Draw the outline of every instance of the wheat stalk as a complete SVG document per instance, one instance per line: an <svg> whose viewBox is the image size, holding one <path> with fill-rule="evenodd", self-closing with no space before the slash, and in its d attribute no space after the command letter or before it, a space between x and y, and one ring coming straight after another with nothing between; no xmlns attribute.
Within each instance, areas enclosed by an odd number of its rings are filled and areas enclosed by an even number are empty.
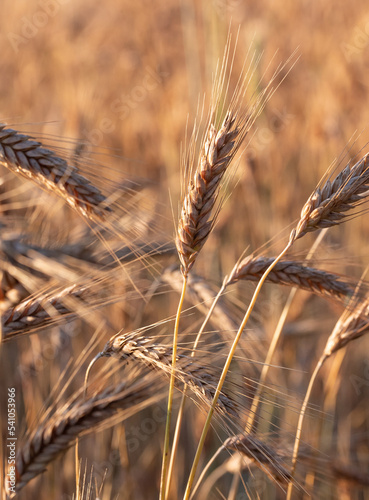
<svg viewBox="0 0 369 500"><path fill-rule="evenodd" d="M368 189L367 184L369 180L367 165L367 156L364 156L351 170L349 166L335 178L333 183L327 181L322 191L318 187L304 206L301 214L301 218L296 228L290 234L289 241L282 252L271 263L262 275L259 281L246 313L237 333L225 364L216 390L212 407L209 411L198 446L190 474L184 498L188 499L190 494L200 456L211 421L213 409L225 379L240 338L253 309L262 286L268 276L291 247L296 240L308 232L338 224L346 218L344 213L365 200L365 193ZM297 458L299 435L296 437L291 478L292 479ZM288 500L291 496L293 484L291 480L288 486ZM303 402L302 414L304 412L307 401ZM317 366L314 377L319 369Z"/></svg>
<svg viewBox="0 0 369 500"><path fill-rule="evenodd" d="M292 475L293 475L297 460L304 419L307 405L317 376L321 368L325 362L332 354L345 346L350 342L360 337L368 332L368 317L369 311L368 298L362 302L353 310L347 308L337 323L328 339L323 352L314 370L310 380L300 412L295 439L292 461ZM292 491L292 482L288 490L288 497L290 498Z"/></svg>
<svg viewBox="0 0 369 500"><path fill-rule="evenodd" d="M167 417L165 433L160 492L160 500L165 500L166 494L170 428L172 409L172 401L174 388L179 322L186 292L188 274L205 243L214 225L220 209L214 210L215 205L218 198L221 182L227 170L256 116L257 105L250 114L240 113L235 105L237 98L227 113L219 129L210 121L206 134L200 157L199 163L189 184L182 205L182 209L177 230L176 245L181 265L181 270L183 277L183 286L177 312L173 337L172 370L169 386ZM211 115L211 120L215 117L216 107L214 105ZM241 96L236 93L235 98Z"/></svg>
<svg viewBox="0 0 369 500"><path fill-rule="evenodd" d="M191 271L188 277L187 296L199 311L205 313L208 309L208 305L212 303L216 294L211 286L207 282L205 279ZM218 301L217 306L214 310L209 320L219 329L232 333L237 329L238 325L236 321L232 317L232 313L225 303ZM169 284L173 289L179 293L181 292L182 275L177 267L171 267L164 270L160 277L161 281Z"/></svg>
<svg viewBox="0 0 369 500"><path fill-rule="evenodd" d="M97 187L93 186L87 178L80 174L78 168L69 164L50 150L43 147L40 142L33 140L30 136L22 134L13 129L7 128L5 124L0 124L0 163L13 172L22 176L34 182L47 191L59 195L72 207L84 216L90 218L103 218L111 210L106 204L106 199Z"/></svg>

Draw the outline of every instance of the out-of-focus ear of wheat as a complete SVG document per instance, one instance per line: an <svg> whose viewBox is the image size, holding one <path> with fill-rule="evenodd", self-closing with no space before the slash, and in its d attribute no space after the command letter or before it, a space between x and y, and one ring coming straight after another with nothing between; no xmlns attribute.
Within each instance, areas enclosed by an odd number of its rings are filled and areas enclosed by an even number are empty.
<svg viewBox="0 0 369 500"><path fill-rule="evenodd" d="M93 186L87 178L80 174L77 167L70 165L63 159L50 150L43 147L41 143L4 125L0 125L0 163L13 172L30 180L49 192L59 195L72 207L85 217L102 219L110 209L106 204L106 199L97 187Z"/></svg>

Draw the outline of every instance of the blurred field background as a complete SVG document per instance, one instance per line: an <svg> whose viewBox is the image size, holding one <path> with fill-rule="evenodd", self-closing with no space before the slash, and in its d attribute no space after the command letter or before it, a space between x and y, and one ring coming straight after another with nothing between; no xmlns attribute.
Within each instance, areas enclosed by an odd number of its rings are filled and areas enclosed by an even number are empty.
<svg viewBox="0 0 369 500"><path fill-rule="evenodd" d="M313 3L301 0L271 1L232 0L188 1L165 0L130 2L123 0L51 0L47 1L5 0L0 5L0 118L9 125L63 149L65 155L81 159L81 168L99 178L101 162L101 188L105 182L140 186L137 196L122 189L121 204L142 210L141 227L136 226L137 241L171 243L181 192L180 154L185 140L187 120L191 129L203 94L210 95L215 66L223 54L229 30L234 40L239 32L232 79L237 78L249 50L261 59L249 93L257 92L259 79L264 86L276 68L297 50L298 60L280 75L281 84L252 129L250 143L229 186L229 197L195 270L215 289L247 247L251 254L273 238L275 243L268 256L281 249L288 233L284 230L295 222L306 199L329 166L338 158L342 167L347 160L369 150L368 72L369 68L369 9L364 0ZM323 413L307 422L304 438L311 445L364 473L369 469L369 339L364 337L353 343L323 368L311 400ZM105 483L101 498L157 498L162 434L141 432L140 447L129 454L122 443L124 432L120 427L86 439L83 467L90 476L93 463L97 484ZM19 428L33 422L69 359L78 355L95 329L78 320L64 327L84 334L73 336L66 349L54 346L29 376L24 376L16 367L39 360L45 343L60 342L59 331L45 332L3 346L0 372L3 387L17 387ZM282 343L274 363L292 370L272 369L269 380L303 397L309 375L343 306L299 291L291 309ZM12 230L24 236L26 241L52 248L84 240L84 224L57 200L40 192L30 184L3 173L0 207L6 239ZM368 264L369 218L365 215L329 231L313 260L316 266L359 279ZM111 331L102 334L101 344L122 328L129 330L174 315L179 294L165 288L145 307L138 295L99 310L95 326L104 314L109 317ZM74 456L72 451L26 487L20 498L71 498L75 489ZM267 285L253 319L262 333L254 357L261 362L289 291ZM369 490L328 481L315 492L315 498L369 499ZM155 261L151 268L139 268L133 278L144 294L168 264L179 264L175 253ZM241 317L254 286L242 283L226 298L236 319ZM182 490L195 447L181 450L173 492ZM259 473L260 499L284 498L281 490ZM298 415L287 407L278 414L280 430L291 434ZM297 259L305 257L316 236L308 236L292 252ZM227 474L211 498L227 494L232 474ZM130 285L114 283L114 297L123 296ZM203 415L193 417L199 426L184 431L199 436ZM8 187L26 186L7 198ZM251 497L259 496L249 477ZM119 461L111 460L112 451L119 453ZM182 323L191 330L192 317ZM237 499L249 498L241 489ZM215 451L217 444L209 444L208 450ZM89 268L79 270L86 278Z"/></svg>

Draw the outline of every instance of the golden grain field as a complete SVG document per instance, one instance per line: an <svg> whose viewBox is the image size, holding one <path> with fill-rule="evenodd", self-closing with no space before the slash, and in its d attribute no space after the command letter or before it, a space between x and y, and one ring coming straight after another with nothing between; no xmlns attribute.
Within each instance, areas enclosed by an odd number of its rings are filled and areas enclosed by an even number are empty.
<svg viewBox="0 0 369 500"><path fill-rule="evenodd" d="M203 470L205 474L192 498L241 500L302 499L369 499L369 407L368 268L367 158L369 151L369 10L365 1L343 2L220 0L97 1L93 0L3 0L0 4L0 224L0 303L2 318L1 355L2 499L11 498L10 481L14 478L19 499L184 499L193 460L210 407L216 408L195 473L195 484ZM301 208L305 207L304 229L264 284L234 353L217 405L213 400L224 365L262 273L287 244L292 229L301 226ZM175 386L168 448L173 448L174 430L182 401L186 401L176 455L166 495L161 474L170 375ZM293 450L301 407L314 369L324 352L326 356L311 388L295 471ZM223 86L210 119L209 110L228 47ZM177 312L183 280L189 274L182 312ZM281 334L271 359L265 363L277 329ZM223 283L223 292L205 325L204 321ZM177 355L173 343L176 314L179 319ZM248 85L231 103L244 74ZM204 331L193 358L193 342L202 327ZM333 180L347 165L351 166L333 184L326 184L329 174ZM84 384L87 367L100 352L89 372L86 391ZM229 108L236 121L223 121Z"/></svg>

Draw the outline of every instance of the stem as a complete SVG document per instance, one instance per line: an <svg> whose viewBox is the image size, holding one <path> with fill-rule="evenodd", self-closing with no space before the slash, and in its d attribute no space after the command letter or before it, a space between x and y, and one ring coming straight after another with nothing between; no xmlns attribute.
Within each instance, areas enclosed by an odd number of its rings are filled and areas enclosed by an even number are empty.
<svg viewBox="0 0 369 500"><path fill-rule="evenodd" d="M182 421L186 398L187 390L188 386L185 383L183 390L180 408L178 413L175 432L173 442L168 471L168 479L166 487L165 499L168 497L169 493L171 479L176 453L178 446ZM217 303L220 297L224 291L226 286L224 282L223 282L222 286L215 297L209 310L196 337L192 350L191 355L192 359L194 357L196 349L199 343L202 334Z"/></svg>
<svg viewBox="0 0 369 500"><path fill-rule="evenodd" d="M178 447L181 425L182 425L183 413L186 399L185 399L187 391L187 385L184 385L183 392L180 406L177 418L175 431L173 441L172 449L169 463L168 472L168 479L166 484L165 499L167 499L169 495L170 488L172 475L176 453Z"/></svg>
<svg viewBox="0 0 369 500"><path fill-rule="evenodd" d="M214 299L212 304L202 325L197 335L192 349L191 356L191 357L195 357L194 356L202 334L218 301L220 297L223 293L226 287L226 285L223 281L223 283L215 298Z"/></svg>
<svg viewBox="0 0 369 500"><path fill-rule="evenodd" d="M291 474L291 478L288 487L287 493L286 500L290 500L292 494L293 484L292 482L296 466L297 458L299 449L300 441L304 419L305 413L315 380L319 371L327 357L324 353L317 364L311 377L302 406L300 412L297 428L294 445L292 461Z"/></svg>
<svg viewBox="0 0 369 500"><path fill-rule="evenodd" d="M164 444L162 467L160 489L160 500L165 500L166 488L168 469L169 447L171 418L172 414L173 398L177 352L179 322L183 306L187 283L187 275L183 275L183 283L181 295L178 306L173 337L172 364L168 398L167 415Z"/></svg>
<svg viewBox="0 0 369 500"><path fill-rule="evenodd" d="M252 433L254 422L256 417L257 411L260 401L261 393L262 393L270 365L282 332L288 313L294 298L297 292L297 288L293 288L288 297L274 333L262 370L257 388L249 414L245 429L247 433ZM318 237L312 246L306 258L306 261L310 261L325 235L328 228L321 231Z"/></svg>
<svg viewBox="0 0 369 500"><path fill-rule="evenodd" d="M199 487L202 481L210 467L221 452L225 449L223 445L215 452L215 453L204 468L195 486L191 495L190 500L192 499Z"/></svg>
<svg viewBox="0 0 369 500"><path fill-rule="evenodd" d="M184 500L188 500L190 495L200 457L209 428L214 411L222 388L232 360L236 350L239 341L253 309L262 286L268 275L274 267L290 248L294 241L295 234L294 230L291 234L289 242L285 248L267 269L261 278L256 288L249 306L240 326L229 353L216 389L213 401L206 420L195 456L184 496Z"/></svg>
<svg viewBox="0 0 369 500"><path fill-rule="evenodd" d="M227 500L236 500L236 496L238 491L240 481L241 467L240 468L239 471L234 473L233 476L231 487L228 495ZM240 466L241 466L240 458L239 456L239 460Z"/></svg>
<svg viewBox="0 0 369 500"><path fill-rule="evenodd" d="M268 351L262 370L256 392L254 396L248 419L246 424L245 429L247 433L251 433L256 416L260 400L261 395L271 362L275 352L282 331L291 305L296 293L297 289L295 287L290 293L279 320L274 334L270 345Z"/></svg>
<svg viewBox="0 0 369 500"><path fill-rule="evenodd" d="M76 484L76 500L80 500L80 470L79 451L79 439L77 438L75 445L75 464Z"/></svg>

